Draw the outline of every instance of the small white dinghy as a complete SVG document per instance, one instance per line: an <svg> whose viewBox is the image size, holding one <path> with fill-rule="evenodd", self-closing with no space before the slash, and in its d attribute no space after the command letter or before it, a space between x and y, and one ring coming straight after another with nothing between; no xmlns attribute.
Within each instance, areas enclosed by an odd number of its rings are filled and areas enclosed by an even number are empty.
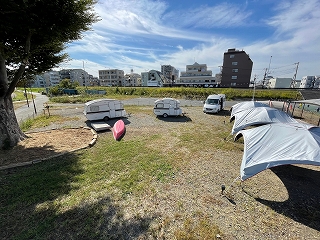
<svg viewBox="0 0 320 240"><path fill-rule="evenodd" d="M106 130L111 129L111 126L105 122L101 121L102 122L92 122L91 125L94 130L98 132L98 131L102 131Z"/></svg>

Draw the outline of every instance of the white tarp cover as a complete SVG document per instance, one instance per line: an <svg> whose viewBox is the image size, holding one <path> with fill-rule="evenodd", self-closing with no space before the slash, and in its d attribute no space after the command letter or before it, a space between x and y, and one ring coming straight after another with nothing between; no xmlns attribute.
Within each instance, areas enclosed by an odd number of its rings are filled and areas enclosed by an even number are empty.
<svg viewBox="0 0 320 240"><path fill-rule="evenodd" d="M237 113L251 108L260 107L269 107L268 105L260 102L252 101L244 101L246 102L241 102L236 104L231 107L231 118Z"/></svg>
<svg viewBox="0 0 320 240"><path fill-rule="evenodd" d="M290 124L286 123L273 123L254 128L240 131L236 134L235 139L236 140L242 136L244 137L244 152L240 170L241 180L245 180L262 171L276 166L288 164L297 164L320 165L320 128L312 125L301 123Z"/></svg>
<svg viewBox="0 0 320 240"><path fill-rule="evenodd" d="M234 134L239 131L249 126L259 125L278 122L285 123L297 123L297 121L286 113L277 109L269 107L255 107L257 108L252 108L236 113L233 118L235 119L234 122L233 128L231 133Z"/></svg>

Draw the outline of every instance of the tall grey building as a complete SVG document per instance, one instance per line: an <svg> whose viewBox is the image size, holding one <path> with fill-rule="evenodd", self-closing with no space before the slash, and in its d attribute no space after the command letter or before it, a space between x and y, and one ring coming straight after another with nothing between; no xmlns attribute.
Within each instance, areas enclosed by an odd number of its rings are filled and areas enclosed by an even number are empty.
<svg viewBox="0 0 320 240"><path fill-rule="evenodd" d="M179 70L178 70L174 67L170 65L161 65L161 71L163 75L164 75L166 79L166 83L171 84L175 83L179 76Z"/></svg>
<svg viewBox="0 0 320 240"><path fill-rule="evenodd" d="M223 65L221 75L221 87L249 88L253 63L248 54L244 51L237 50L234 48L228 49L228 51L224 53Z"/></svg>

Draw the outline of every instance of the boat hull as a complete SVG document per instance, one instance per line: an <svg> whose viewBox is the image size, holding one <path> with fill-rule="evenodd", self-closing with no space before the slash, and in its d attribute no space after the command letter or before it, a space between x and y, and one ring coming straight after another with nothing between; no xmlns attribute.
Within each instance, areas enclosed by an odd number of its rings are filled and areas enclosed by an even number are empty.
<svg viewBox="0 0 320 240"><path fill-rule="evenodd" d="M121 119L117 121L114 125L112 129L114 139L118 141L121 140L125 133L126 127L125 129L125 125L123 121L123 119L122 121Z"/></svg>

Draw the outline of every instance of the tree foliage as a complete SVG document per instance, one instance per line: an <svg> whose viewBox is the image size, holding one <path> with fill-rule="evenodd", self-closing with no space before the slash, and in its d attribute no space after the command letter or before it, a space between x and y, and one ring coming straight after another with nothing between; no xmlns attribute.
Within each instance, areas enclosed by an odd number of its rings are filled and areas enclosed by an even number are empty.
<svg viewBox="0 0 320 240"><path fill-rule="evenodd" d="M58 86L61 88L66 89L76 89L77 86L78 88L79 84L78 82L71 82L70 79L64 79L61 81L60 82Z"/></svg>
<svg viewBox="0 0 320 240"><path fill-rule="evenodd" d="M2 147L4 142L9 142L11 146L16 144L20 140L25 138L19 127L14 113L11 95L18 83L22 79L30 79L30 76L49 70L69 57L64 51L68 43L80 39L85 31L90 30L92 24L99 20L93 10L96 0L0 0L0 147Z"/></svg>
<svg viewBox="0 0 320 240"><path fill-rule="evenodd" d="M56 96L60 94L63 94L63 89L76 89L79 85L79 83L77 82L71 82L71 80L69 79L64 79L60 81L58 85L50 88L49 91L50 95Z"/></svg>
<svg viewBox="0 0 320 240"><path fill-rule="evenodd" d="M6 2L0 5L0 59L5 60L6 70L10 69L8 76L12 83L11 90L23 75L41 73L50 69L68 58L67 54L62 52L66 46L65 44L81 38L84 31L90 30L91 24L99 20L93 11L95 0L0 0ZM5 90L4 79L0 76L0 83Z"/></svg>

